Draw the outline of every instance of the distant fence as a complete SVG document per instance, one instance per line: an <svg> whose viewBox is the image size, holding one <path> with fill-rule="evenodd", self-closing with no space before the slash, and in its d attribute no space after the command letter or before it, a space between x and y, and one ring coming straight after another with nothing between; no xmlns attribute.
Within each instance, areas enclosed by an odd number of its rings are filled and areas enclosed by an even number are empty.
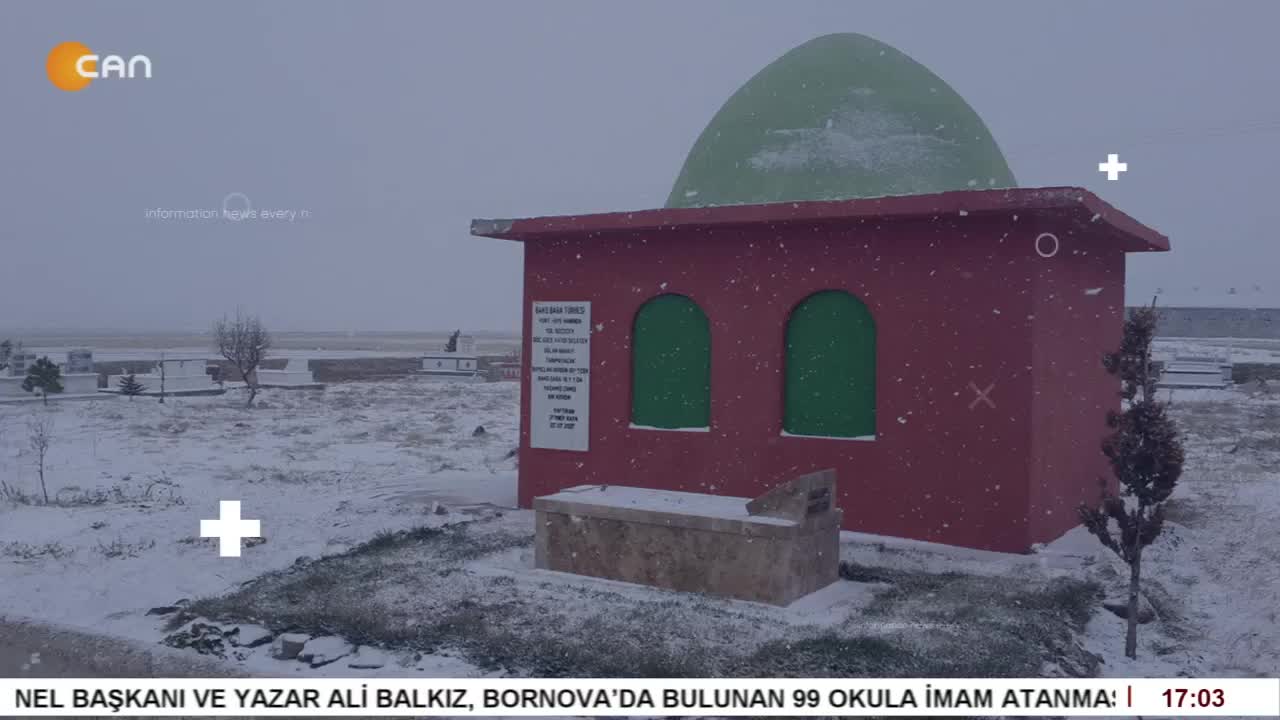
<svg viewBox="0 0 1280 720"><path fill-rule="evenodd" d="M1157 307L1159 322L1156 334L1161 337L1219 338L1233 337L1237 338L1280 339L1280 308L1239 308Z"/></svg>
<svg viewBox="0 0 1280 720"><path fill-rule="evenodd" d="M415 375L421 368L421 358L413 357L371 357L367 358L312 359L307 363L317 383L356 381L385 380ZM105 387L107 374L151 372L157 362L153 360L95 362L95 371L99 373L99 387ZM238 372L232 364L224 360L211 359L209 363L210 373L216 381L238 381L242 379ZM490 365L506 360L506 356L482 356L477 357L480 373L487 374ZM262 362L265 369L282 369L288 361L284 358L268 358Z"/></svg>

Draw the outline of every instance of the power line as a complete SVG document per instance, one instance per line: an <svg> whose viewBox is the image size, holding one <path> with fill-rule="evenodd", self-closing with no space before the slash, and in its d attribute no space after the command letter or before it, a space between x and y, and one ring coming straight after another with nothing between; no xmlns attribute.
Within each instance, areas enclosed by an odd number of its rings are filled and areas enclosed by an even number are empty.
<svg viewBox="0 0 1280 720"><path fill-rule="evenodd" d="M1173 142L1188 142L1280 132L1280 118L1256 120L1232 126L1203 128L1171 128L1155 133L1127 136L1120 134L1082 138L1078 137L1051 142L1039 142L1031 144L1010 146L1007 150L1012 156L1038 151L1042 154L1058 154L1072 151L1080 147L1128 147L1163 144Z"/></svg>

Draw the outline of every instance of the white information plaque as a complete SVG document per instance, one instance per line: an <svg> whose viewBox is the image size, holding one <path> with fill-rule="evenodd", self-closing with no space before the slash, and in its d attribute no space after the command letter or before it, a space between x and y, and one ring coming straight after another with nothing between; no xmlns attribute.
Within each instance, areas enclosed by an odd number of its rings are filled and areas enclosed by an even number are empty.
<svg viewBox="0 0 1280 720"><path fill-rule="evenodd" d="M590 302L550 302L534 301L532 305L531 369L530 446L534 448L579 451L588 451L590 371Z"/></svg>

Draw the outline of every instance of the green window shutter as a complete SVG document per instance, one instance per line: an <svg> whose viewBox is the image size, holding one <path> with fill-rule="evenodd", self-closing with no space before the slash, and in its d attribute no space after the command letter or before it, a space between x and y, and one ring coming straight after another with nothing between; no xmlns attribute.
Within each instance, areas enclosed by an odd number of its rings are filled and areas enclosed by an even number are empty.
<svg viewBox="0 0 1280 720"><path fill-rule="evenodd" d="M875 327L869 311L860 300L843 291L821 291L808 297L793 310L786 329L784 431L791 434L836 437L875 436Z"/></svg>
<svg viewBox="0 0 1280 720"><path fill-rule="evenodd" d="M637 312L633 326L632 424L662 428L704 428L710 426L710 335L708 318L694 301L682 295L664 294L650 299Z"/></svg>

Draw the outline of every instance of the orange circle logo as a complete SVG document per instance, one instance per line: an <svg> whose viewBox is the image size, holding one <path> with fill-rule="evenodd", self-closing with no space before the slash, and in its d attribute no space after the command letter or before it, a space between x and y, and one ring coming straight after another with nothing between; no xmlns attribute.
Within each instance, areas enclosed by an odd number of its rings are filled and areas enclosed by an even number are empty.
<svg viewBox="0 0 1280 720"><path fill-rule="evenodd" d="M63 42L52 49L47 57L46 68L51 84L64 91L78 91L88 86L93 78L81 75L80 68L81 57L94 54L87 46L78 42ZM97 59L84 61L83 68L87 72L97 72Z"/></svg>

